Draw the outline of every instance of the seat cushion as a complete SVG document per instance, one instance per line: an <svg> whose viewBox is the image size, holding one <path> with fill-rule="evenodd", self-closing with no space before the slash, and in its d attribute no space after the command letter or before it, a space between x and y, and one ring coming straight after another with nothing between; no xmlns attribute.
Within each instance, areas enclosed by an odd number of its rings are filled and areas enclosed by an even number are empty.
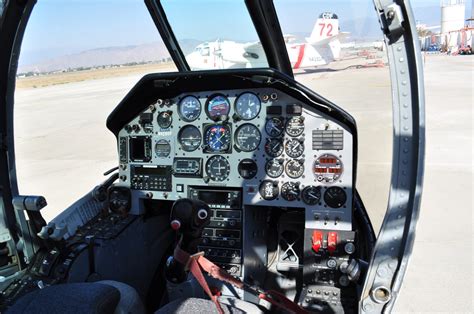
<svg viewBox="0 0 474 314"><path fill-rule="evenodd" d="M120 293L120 299L118 304L115 310L114 314L126 314L130 313L137 314L145 314L146 312L145 308L137 291L133 287L126 284L118 281L108 280L103 280L96 283L102 284L109 285L117 289Z"/></svg>
<svg viewBox="0 0 474 314"><path fill-rule="evenodd" d="M211 300L198 298L189 298L185 299L181 299L170 302L158 310L155 314L164 314L173 313L177 314L198 313L207 313L218 314L216 306ZM237 314L248 313L263 313L261 309L257 305L233 298L227 299L223 298L220 300L223 309L225 313Z"/></svg>
<svg viewBox="0 0 474 314"><path fill-rule="evenodd" d="M96 283L72 283L70 284L62 284L50 286L27 294L19 299L12 307L7 310L7 313L13 314L26 313L49 314L70 313L76 314L83 313L114 313L120 298L120 291L111 285Z"/></svg>

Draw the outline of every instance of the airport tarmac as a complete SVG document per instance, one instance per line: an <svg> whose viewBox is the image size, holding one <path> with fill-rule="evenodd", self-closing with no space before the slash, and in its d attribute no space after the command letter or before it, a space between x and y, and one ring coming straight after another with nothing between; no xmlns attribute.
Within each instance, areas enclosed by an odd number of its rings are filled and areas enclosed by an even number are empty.
<svg viewBox="0 0 474 314"><path fill-rule="evenodd" d="M473 266L472 251L473 247L472 218L473 190L472 183L473 173L472 152L473 84L474 57L451 57L441 56L427 56L425 67L426 97L426 134L427 140L425 180L421 214L415 242L414 253L395 310L400 313L427 312L464 313L473 312ZM21 89L16 92L15 127L18 178L20 193L45 195L49 203L43 214L49 220L104 179L102 173L117 165L116 138L104 127L107 116L142 75L134 75L73 83L34 89ZM356 118L359 134L358 188L376 228L380 227L386 208L390 177L392 140L391 117L391 92L388 68L367 68L297 74L296 79L338 104Z"/></svg>

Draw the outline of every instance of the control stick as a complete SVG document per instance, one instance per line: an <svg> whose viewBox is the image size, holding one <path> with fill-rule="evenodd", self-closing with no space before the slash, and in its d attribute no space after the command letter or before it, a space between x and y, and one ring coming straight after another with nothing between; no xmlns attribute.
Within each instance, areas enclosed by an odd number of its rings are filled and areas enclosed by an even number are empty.
<svg viewBox="0 0 474 314"><path fill-rule="evenodd" d="M205 203L199 200L181 199L175 202L171 210L170 219L171 227L177 232L180 242L176 245L180 245L181 249L191 254L197 253L197 246L202 235L203 229L209 224L211 213L209 206ZM167 262L165 273L167 280L175 284L180 283L185 281L187 277L185 269L185 265L183 265L170 256Z"/></svg>

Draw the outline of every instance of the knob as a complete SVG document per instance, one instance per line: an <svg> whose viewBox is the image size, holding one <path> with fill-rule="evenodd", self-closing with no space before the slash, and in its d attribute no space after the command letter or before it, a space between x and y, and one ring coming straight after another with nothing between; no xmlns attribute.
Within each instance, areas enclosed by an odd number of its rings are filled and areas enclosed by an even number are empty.
<svg viewBox="0 0 474 314"><path fill-rule="evenodd" d="M181 225L181 224L179 220L172 220L170 224L172 229L175 230L176 230L180 229Z"/></svg>
<svg viewBox="0 0 474 314"><path fill-rule="evenodd" d="M347 254L353 254L355 251L355 245L351 242L349 242L345 244L344 249Z"/></svg>
<svg viewBox="0 0 474 314"><path fill-rule="evenodd" d="M208 214L207 210L205 209L200 209L197 214L200 219L203 220L207 218Z"/></svg>

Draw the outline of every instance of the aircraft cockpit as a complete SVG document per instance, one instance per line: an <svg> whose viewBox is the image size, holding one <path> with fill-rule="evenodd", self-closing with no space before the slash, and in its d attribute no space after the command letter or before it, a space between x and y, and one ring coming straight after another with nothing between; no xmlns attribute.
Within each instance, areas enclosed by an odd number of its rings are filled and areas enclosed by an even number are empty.
<svg viewBox="0 0 474 314"><path fill-rule="evenodd" d="M174 23L167 19L166 5L159 0L145 0L149 11L179 72L145 74L107 117L106 126L116 138L117 167L107 173L108 178L49 222L43 220L40 209L46 205L44 197L21 195L14 189L3 195L7 221L19 221L9 230L17 258L2 286L1 309L7 313L48 312L167 313L214 312L285 313L375 313L390 310L395 300L411 250L412 234L408 231L416 225L423 170L423 134L422 130L423 92L418 53L413 36L416 31L408 2L376 1L376 13L383 29L394 78L394 144L391 196L384 222L377 238L357 187L359 146L356 121L351 114L294 79L293 69L305 66L304 51L312 51L318 33L311 35L305 44L289 47L280 27L273 1L245 1L245 7L260 41L237 47L223 41L217 54L212 42L198 45L193 53L215 60L201 59L209 70L200 70L189 63L174 32ZM21 43L21 35L35 1L11 2L0 11L0 39L8 43L12 57ZM16 169L8 148L1 157L2 169ZM1 75L8 75L15 66L2 60ZM325 13L318 18L337 21L338 15ZM337 28L325 31L327 44ZM10 104L2 101L2 114L7 115ZM7 176L1 185L11 187Z"/></svg>

